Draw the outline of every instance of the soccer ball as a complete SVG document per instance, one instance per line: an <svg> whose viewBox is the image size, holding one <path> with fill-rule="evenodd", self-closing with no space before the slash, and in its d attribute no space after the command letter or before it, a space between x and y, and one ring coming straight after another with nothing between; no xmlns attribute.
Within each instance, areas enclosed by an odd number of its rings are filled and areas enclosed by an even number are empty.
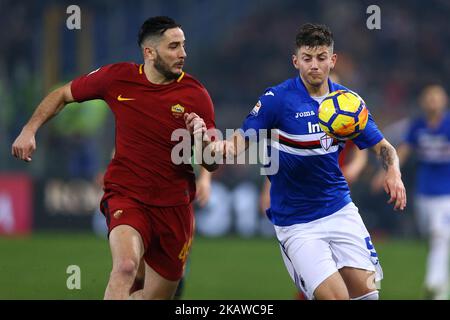
<svg viewBox="0 0 450 320"><path fill-rule="evenodd" d="M329 94L321 103L318 111L319 125L324 132L330 136L339 140L346 140L354 138L362 132L366 126L368 119L368 111L362 98L354 92L346 90L338 90Z"/></svg>

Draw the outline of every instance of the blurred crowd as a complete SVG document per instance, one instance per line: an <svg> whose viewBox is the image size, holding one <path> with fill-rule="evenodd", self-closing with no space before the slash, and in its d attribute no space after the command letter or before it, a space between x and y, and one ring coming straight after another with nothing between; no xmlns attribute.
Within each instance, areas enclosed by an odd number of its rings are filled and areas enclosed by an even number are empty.
<svg viewBox="0 0 450 320"><path fill-rule="evenodd" d="M38 150L32 164L26 167L10 157L10 144L39 102L51 88L80 74L88 72L102 65L119 61L142 61L136 41L138 28L146 17L156 15L170 15L181 23L186 34L188 57L186 71L196 76L208 88L215 104L217 124L220 129L241 127L241 121L252 108L265 88L297 75L291 61L297 27L306 22L317 22L326 24L333 30L338 61L335 72L342 84L356 90L366 101L379 126L386 129L394 143L402 138L402 121L416 115L419 111L417 100L420 89L427 83L442 83L449 92L450 68L450 2L445 0L381 1L377 3L381 10L381 30L369 30L366 26L368 1L333 1L329 0L307 1L284 0L280 1L203 0L189 1L140 0L131 2L106 0L78 1L81 12L81 30L69 30L64 26L68 15L65 8L72 3L62 1L22 1L0 0L0 28L2 35L0 46L0 171L28 171L34 178L59 177L82 177L93 180L107 164L114 144L114 122L106 106L100 103L72 106L40 132ZM366 187L376 170L375 161L370 161L361 180L354 186L354 198L365 217L369 228L378 228L380 232L415 233L412 219L399 219L384 202L384 196L371 194ZM224 167L214 178L230 195L245 182L251 181L253 187L248 188L253 196L264 180L255 169L247 166ZM413 178L413 173L406 176L407 189ZM405 170L414 170L406 165Z"/></svg>

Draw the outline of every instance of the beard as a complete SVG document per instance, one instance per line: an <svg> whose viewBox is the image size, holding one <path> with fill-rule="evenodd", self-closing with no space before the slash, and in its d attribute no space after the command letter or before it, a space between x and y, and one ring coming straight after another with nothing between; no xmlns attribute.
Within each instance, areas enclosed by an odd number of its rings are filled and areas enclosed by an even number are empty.
<svg viewBox="0 0 450 320"><path fill-rule="evenodd" d="M178 79L181 75L181 73L176 73L172 72L170 66L163 60L159 54L157 54L157 56L154 62L154 66L156 70L168 80L173 80Z"/></svg>

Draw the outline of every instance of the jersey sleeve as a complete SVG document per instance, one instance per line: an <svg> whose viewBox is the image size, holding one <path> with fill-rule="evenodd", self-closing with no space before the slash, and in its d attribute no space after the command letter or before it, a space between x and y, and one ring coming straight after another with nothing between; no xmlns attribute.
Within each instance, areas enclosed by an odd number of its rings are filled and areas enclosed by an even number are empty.
<svg viewBox="0 0 450 320"><path fill-rule="evenodd" d="M358 136L353 139L353 142L357 145L360 150L365 149L373 146L382 140L384 137L380 130L378 128L372 116L369 111L369 115L368 122L364 130Z"/></svg>
<svg viewBox="0 0 450 320"><path fill-rule="evenodd" d="M258 101L254 107L245 119L241 128L243 136L246 138L250 138L259 137L259 130L264 129L269 130L276 127L278 122L278 117L280 112L280 108L281 104L279 95L272 89L267 89L265 93L260 97Z"/></svg>
<svg viewBox="0 0 450 320"><path fill-rule="evenodd" d="M202 88L200 92L201 93L197 95L197 98L195 104L196 108L194 112L196 112L204 121L206 125L207 129L213 129L216 127L215 120L215 115L213 103L211 98L208 92L205 88Z"/></svg>
<svg viewBox="0 0 450 320"><path fill-rule="evenodd" d="M88 74L81 76L73 80L71 84L71 90L73 98L77 102L81 102L89 100L100 99L104 99L105 94L112 80L112 72L111 70L113 65L108 65L99 68L93 71Z"/></svg>

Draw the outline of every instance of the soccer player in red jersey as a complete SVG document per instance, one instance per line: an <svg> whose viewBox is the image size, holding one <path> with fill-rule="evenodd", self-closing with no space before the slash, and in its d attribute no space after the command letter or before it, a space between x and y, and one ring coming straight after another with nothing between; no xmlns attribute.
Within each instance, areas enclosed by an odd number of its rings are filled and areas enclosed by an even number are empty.
<svg viewBox="0 0 450 320"><path fill-rule="evenodd" d="M185 127L184 114L194 112L204 119L203 125L210 129L215 127L213 105L207 90L193 77L183 72L186 55L184 32L175 21L167 17L153 17L144 22L139 32L138 41L143 54L144 64L128 63L116 63L102 67L76 79L49 94L40 104L13 144L12 155L28 162L36 148L35 135L39 127L62 109L67 104L74 101L80 102L95 99L102 99L106 101L114 114L116 123L116 151L104 177L104 196L101 202L101 209L107 220L113 265L104 299L124 299L128 298L141 261L145 261L145 277L143 290L135 293L133 297L149 299L171 299L182 275L193 237L194 217L191 203L195 195L195 176L191 164L174 164L171 159L171 150L180 141L171 141L172 131ZM212 171L217 166L202 164L207 170Z"/></svg>

